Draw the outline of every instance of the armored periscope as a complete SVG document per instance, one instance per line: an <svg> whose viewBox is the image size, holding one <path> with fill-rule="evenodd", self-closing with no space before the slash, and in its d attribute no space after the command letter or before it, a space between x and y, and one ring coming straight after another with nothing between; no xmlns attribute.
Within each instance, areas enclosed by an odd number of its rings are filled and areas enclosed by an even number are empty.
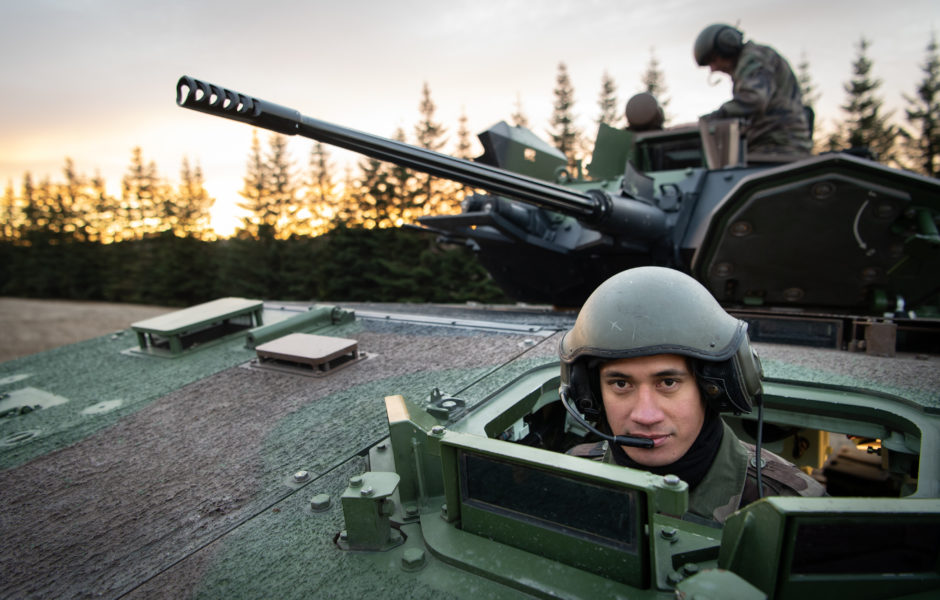
<svg viewBox="0 0 940 600"><path fill-rule="evenodd" d="M136 322L126 330L0 364L0 596L11 598L332 598L348 596L419 599L462 598L831 599L936 598L940 590L940 379L936 356L886 358L831 350L756 344L764 363L765 447L801 465L826 484L829 498L765 498L730 516L723 528L683 518L689 501L686 482L566 454L568 448L595 440L567 414L559 399L558 339L573 324L574 314L513 308L287 304L247 298L223 298ZM726 417L741 439L753 441L754 419Z"/></svg>
<svg viewBox="0 0 940 600"><path fill-rule="evenodd" d="M784 161L778 157L748 155L737 122L634 132L601 126L586 178L569 174L566 157L527 130L500 123L480 135L485 154L471 162L316 120L288 108L185 76L177 84L178 105L291 135L300 135L491 192L466 198L462 214L425 217L418 220L430 231L471 247L495 280L509 295L520 301L577 307L599 283L621 270L642 265L668 266L693 274L726 306L785 308L858 314L917 311L923 316L937 315L938 297L940 182L841 152Z"/></svg>

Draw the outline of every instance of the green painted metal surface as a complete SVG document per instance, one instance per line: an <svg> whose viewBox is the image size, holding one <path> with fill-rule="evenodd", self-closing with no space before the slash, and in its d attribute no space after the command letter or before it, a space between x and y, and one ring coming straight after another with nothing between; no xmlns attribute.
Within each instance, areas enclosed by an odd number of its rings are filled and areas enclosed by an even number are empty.
<svg viewBox="0 0 940 600"><path fill-rule="evenodd" d="M832 525L853 536L856 521L891 533L891 522L930 533L940 514L940 421L935 390L940 388L936 357L890 359L813 349L758 345L766 368L766 422L881 438L884 463L909 474L905 497L764 500L740 512L721 530L679 519L685 496L658 477L568 456L549 448L557 398L557 334L571 325L571 315L406 306L405 313L435 312L434 319L371 316L312 324L308 333L355 340L368 358L318 378L259 368L243 334L171 359L128 352L135 342L132 330L0 364L0 392L15 398L31 389L66 400L0 420L0 499L0 596L14 598L81 597L305 598L316 597L460 598L575 597L674 598L676 590L707 597L772 598L928 596L940 587L936 565L902 577L868 568L866 575L789 572L808 569L794 553L811 533ZM610 541L564 500L584 483L633 497L631 543ZM547 493L469 496L470 465L488 465L495 460L506 489L546 486L555 497L540 503ZM283 322L309 307L265 308L265 323ZM921 568L936 547L925 541L911 557ZM498 510L488 504L508 501L511 506Z"/></svg>

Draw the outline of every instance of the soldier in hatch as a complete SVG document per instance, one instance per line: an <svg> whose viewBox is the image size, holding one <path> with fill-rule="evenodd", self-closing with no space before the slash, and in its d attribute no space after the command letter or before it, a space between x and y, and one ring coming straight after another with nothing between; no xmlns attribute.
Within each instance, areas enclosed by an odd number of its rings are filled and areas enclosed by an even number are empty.
<svg viewBox="0 0 940 600"><path fill-rule="evenodd" d="M799 84L788 62L772 48L749 41L744 44L742 31L725 24L714 24L705 28L696 39L693 48L694 57L698 65L731 75L733 85L733 98L704 118L741 118L747 120L746 133L749 154L773 155L779 157L800 157L809 154L812 147L809 114L803 103Z"/></svg>
<svg viewBox="0 0 940 600"><path fill-rule="evenodd" d="M610 440L602 451L605 461L662 475L675 474L690 485L690 514L709 522L723 523L733 511L765 495L824 496L824 487L788 462L768 451L762 451L762 467L758 473L755 447L740 441L718 414L722 412L747 413L761 398L761 363L750 347L746 324L726 313L702 285L680 271L658 267L641 267L618 273L599 286L584 304L573 328L564 335L559 350L561 361L561 394L570 413L580 412L600 425L600 434Z"/></svg>

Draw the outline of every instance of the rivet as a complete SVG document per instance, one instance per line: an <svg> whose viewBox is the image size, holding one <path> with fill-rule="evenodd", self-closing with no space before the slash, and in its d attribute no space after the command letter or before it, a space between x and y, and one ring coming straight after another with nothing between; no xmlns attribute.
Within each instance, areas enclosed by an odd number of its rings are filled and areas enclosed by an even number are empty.
<svg viewBox="0 0 940 600"><path fill-rule="evenodd" d="M417 515L419 511L417 505L413 504L407 504L404 508L405 515L409 517L413 517Z"/></svg>
<svg viewBox="0 0 940 600"><path fill-rule="evenodd" d="M331 499L329 494L322 493L314 496L310 501L311 509L318 512L326 510L330 507L331 503Z"/></svg>
<svg viewBox="0 0 940 600"><path fill-rule="evenodd" d="M426 563L426 558L425 551L420 548L409 548L404 551L401 561L403 569L407 571L413 571L422 568Z"/></svg>
<svg viewBox="0 0 940 600"><path fill-rule="evenodd" d="M743 221L737 221L730 226L730 235L737 237L744 237L752 233L753 227L749 222Z"/></svg>
<svg viewBox="0 0 940 600"><path fill-rule="evenodd" d="M830 182L819 182L812 187L811 192L816 199L824 199L834 194L836 190L835 185Z"/></svg>
<svg viewBox="0 0 940 600"><path fill-rule="evenodd" d="M349 486L352 487L358 487L362 486L363 482L363 480L361 476L354 476L349 479Z"/></svg>
<svg viewBox="0 0 940 600"><path fill-rule="evenodd" d="M696 574L699 570L699 566L694 563L687 563L682 567L682 571L686 576L690 576Z"/></svg>
<svg viewBox="0 0 940 600"><path fill-rule="evenodd" d="M431 434L437 436L442 436L445 432L446 430L444 426L438 425L434 425L431 430Z"/></svg>
<svg viewBox="0 0 940 600"><path fill-rule="evenodd" d="M665 476L664 475L663 480L664 484L670 487L675 487L680 484L681 480L677 475L669 474Z"/></svg>
<svg viewBox="0 0 940 600"><path fill-rule="evenodd" d="M367 486L360 490L361 497L362 496L370 496L374 494L374 490L371 486Z"/></svg>
<svg viewBox="0 0 940 600"><path fill-rule="evenodd" d="M716 277L725 278L729 277L733 274L734 270L733 264L729 262L722 262L715 265L714 269L714 273Z"/></svg>
<svg viewBox="0 0 940 600"><path fill-rule="evenodd" d="M442 408L451 409L455 407L456 407L456 402L452 400L446 400L441 403Z"/></svg>
<svg viewBox="0 0 940 600"><path fill-rule="evenodd" d="M309 479L309 472L305 470L301 470L293 473L293 480L297 483L301 483Z"/></svg>
<svg viewBox="0 0 940 600"><path fill-rule="evenodd" d="M377 445L377 450L381 452L386 450L387 448L387 444L383 442Z"/></svg>
<svg viewBox="0 0 940 600"><path fill-rule="evenodd" d="M661 538L674 542L678 538L678 530L673 527L666 527L661 530Z"/></svg>

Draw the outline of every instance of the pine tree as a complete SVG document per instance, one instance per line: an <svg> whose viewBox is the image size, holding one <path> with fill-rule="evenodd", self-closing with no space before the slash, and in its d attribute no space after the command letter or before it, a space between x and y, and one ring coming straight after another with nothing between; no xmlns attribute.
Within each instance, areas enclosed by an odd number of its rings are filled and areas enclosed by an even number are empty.
<svg viewBox="0 0 940 600"><path fill-rule="evenodd" d="M68 193L63 185L55 185L48 179L44 179L40 187L41 193L43 210L46 220L46 232L51 243L59 243L65 241L68 237L67 231L70 226L70 222L73 211L72 203Z"/></svg>
<svg viewBox="0 0 940 600"><path fill-rule="evenodd" d="M407 223L413 223L417 217L426 214L433 202L439 202L440 191L442 182L424 174L417 175L411 170L399 164L389 163L387 167L383 181L387 196L385 213L379 216L380 227L397 227ZM392 139L399 142L406 142L405 131L399 127L394 134Z"/></svg>
<svg viewBox="0 0 940 600"><path fill-rule="evenodd" d="M315 142L312 147L309 158L307 176L304 195L304 208L309 212L309 216L305 215L307 226L299 229L298 233L317 236L324 233L330 228L330 224L340 212L339 199L335 190L336 185L329 154L325 146L319 142Z"/></svg>
<svg viewBox="0 0 940 600"><path fill-rule="evenodd" d="M810 65L807 57L804 52L797 67L797 79L800 89L802 97L802 101L804 105L814 108L820 97L816 84L813 82L810 70Z"/></svg>
<svg viewBox="0 0 940 600"><path fill-rule="evenodd" d="M23 204L23 220L19 237L29 245L45 244L49 243L57 232L59 226L58 217L55 213L56 209L56 200L52 185L48 178L44 178L38 184L34 183L31 175L28 171L24 176L21 196Z"/></svg>
<svg viewBox="0 0 940 600"><path fill-rule="evenodd" d="M0 240L7 242L15 240L15 228L18 217L17 213L18 204L12 181L8 181L2 199L0 199Z"/></svg>
<svg viewBox="0 0 940 600"><path fill-rule="evenodd" d="M903 95L909 106L905 111L907 120L917 131L917 136L908 138L905 142L905 150L908 158L914 162L916 171L932 177L940 177L940 123L940 59L936 38L933 34L926 48L926 56L921 68L924 76L917 88L915 96Z"/></svg>
<svg viewBox="0 0 940 600"><path fill-rule="evenodd" d="M642 90L651 94L656 98L663 110L665 117L665 122L669 122L670 118L666 110L670 101L667 95L668 91L665 81L664 74L656 57L654 47L650 47L650 58L646 69L641 78L642 86Z"/></svg>
<svg viewBox="0 0 940 600"><path fill-rule="evenodd" d="M817 87L812 78L810 71L810 64L804 52L797 67L797 80L800 88L803 104L811 109L814 117L812 123L810 123L810 136L813 141L814 151L818 151L820 146L819 141L815 135L816 128L815 111L815 106L820 97Z"/></svg>
<svg viewBox="0 0 940 600"><path fill-rule="evenodd" d="M272 227L275 237L282 239L289 237L293 230L295 223L295 216L300 207L297 201L298 188L293 170L293 164L287 146L287 136L274 132L269 139L269 149L267 157L267 163L269 176L268 205L266 212L265 223Z"/></svg>
<svg viewBox="0 0 940 600"><path fill-rule="evenodd" d="M473 146L468 124L468 120L465 109L462 109L458 120L457 139L457 143L454 156L462 159L469 160L473 158L472 150Z"/></svg>
<svg viewBox="0 0 940 600"><path fill-rule="evenodd" d="M112 243L116 240L121 228L118 222L118 216L121 212L121 206L119 200L109 195L106 189L106 183L99 172L89 181L89 199L91 207L88 226L89 239L103 243Z"/></svg>
<svg viewBox="0 0 940 600"><path fill-rule="evenodd" d="M131 164L122 180L122 192L120 228L116 235L117 239L127 239L140 238L158 230L161 224L161 216L165 216L164 204L166 200L166 190L159 179L156 165L153 161L145 163L140 146L132 149Z"/></svg>
<svg viewBox="0 0 940 600"><path fill-rule="evenodd" d="M34 200L39 208L41 231L46 241L61 229L60 215L56 214L58 209L57 200L55 196L54 187L48 177L44 177L34 189Z"/></svg>
<svg viewBox="0 0 940 600"><path fill-rule="evenodd" d="M203 173L199 164L191 167L188 159L184 157L181 164L180 182L176 196L177 212L177 219L173 229L178 236L205 239L208 235L211 225L211 217L210 210L215 201L204 187Z"/></svg>
<svg viewBox="0 0 940 600"><path fill-rule="evenodd" d="M343 180L341 197L338 200L338 206L337 213L334 217L331 229L335 228L341 225L351 224L355 218L357 209L356 196L357 182L354 176L353 166L348 163L344 165L343 174Z"/></svg>
<svg viewBox="0 0 940 600"><path fill-rule="evenodd" d="M73 160L67 157L63 169L64 183L56 186L56 207L60 223L56 230L62 238L71 238L81 241L87 241L89 237L88 224L88 216L91 211L90 200L88 194L86 178L76 172Z"/></svg>
<svg viewBox="0 0 940 600"><path fill-rule="evenodd" d="M529 128L529 122L522 105L521 96L517 93L513 112L511 116L511 123L513 126Z"/></svg>
<svg viewBox="0 0 940 600"><path fill-rule="evenodd" d="M417 145L439 153L446 144L445 129L442 124L435 120L436 107L431 98L429 87L425 81L422 90L422 97L419 106L420 119L414 130ZM445 196L445 184L428 174L412 175L416 182L413 203L417 210L417 216L439 213L447 209L450 202ZM410 214L404 216L406 223L411 221Z"/></svg>
<svg viewBox="0 0 940 600"><path fill-rule="evenodd" d="M553 91L554 100L553 105L553 112L550 119L551 128L548 132L555 147L568 157L569 165L574 165L580 156L583 147L581 131L575 125L576 118L573 112L573 107L575 103L573 86L570 80L565 63L559 62L556 80L556 86Z"/></svg>
<svg viewBox="0 0 940 600"><path fill-rule="evenodd" d="M842 145L852 148L868 148L880 161L889 162L895 160L894 147L898 129L889 123L890 114L881 114L883 101L876 94L882 80L872 78L871 73L873 63L867 53L870 42L862 37L857 47L858 54L853 64L853 78L843 85L847 95L846 103L841 107L846 114L846 120L830 141L830 147Z"/></svg>
<svg viewBox="0 0 940 600"><path fill-rule="evenodd" d="M454 156L466 160L472 160L473 156L472 148L473 148L468 125L468 121L465 109L462 109L458 122L457 139L457 144ZM465 196L473 192L472 188L466 185L449 182L449 186L452 194L454 203L459 204L463 200Z"/></svg>
<svg viewBox="0 0 940 600"><path fill-rule="evenodd" d="M601 85L601 89L598 100L599 116L596 122L599 124L606 124L612 127L621 127L624 115L617 97L617 87L615 82L608 72L605 70L602 76Z"/></svg>
<svg viewBox="0 0 940 600"><path fill-rule="evenodd" d="M37 201L31 173L27 171L24 175L21 189L22 215L22 220L19 225L19 231L17 237L22 240L28 240L31 234L41 228L43 220L42 215L42 210Z"/></svg>
<svg viewBox="0 0 940 600"><path fill-rule="evenodd" d="M355 207L349 224L360 225L368 229L379 227L384 217L389 213L391 205L390 188L388 181L388 163L367 156L358 162L360 176L356 182L352 196L352 200Z"/></svg>
<svg viewBox="0 0 940 600"><path fill-rule="evenodd" d="M266 221L266 215L271 176L269 166L263 155L257 131L253 130L250 152L243 181L243 188L239 193L246 201L237 203L238 207L249 212L242 219L241 233L249 237L258 238L260 228Z"/></svg>

